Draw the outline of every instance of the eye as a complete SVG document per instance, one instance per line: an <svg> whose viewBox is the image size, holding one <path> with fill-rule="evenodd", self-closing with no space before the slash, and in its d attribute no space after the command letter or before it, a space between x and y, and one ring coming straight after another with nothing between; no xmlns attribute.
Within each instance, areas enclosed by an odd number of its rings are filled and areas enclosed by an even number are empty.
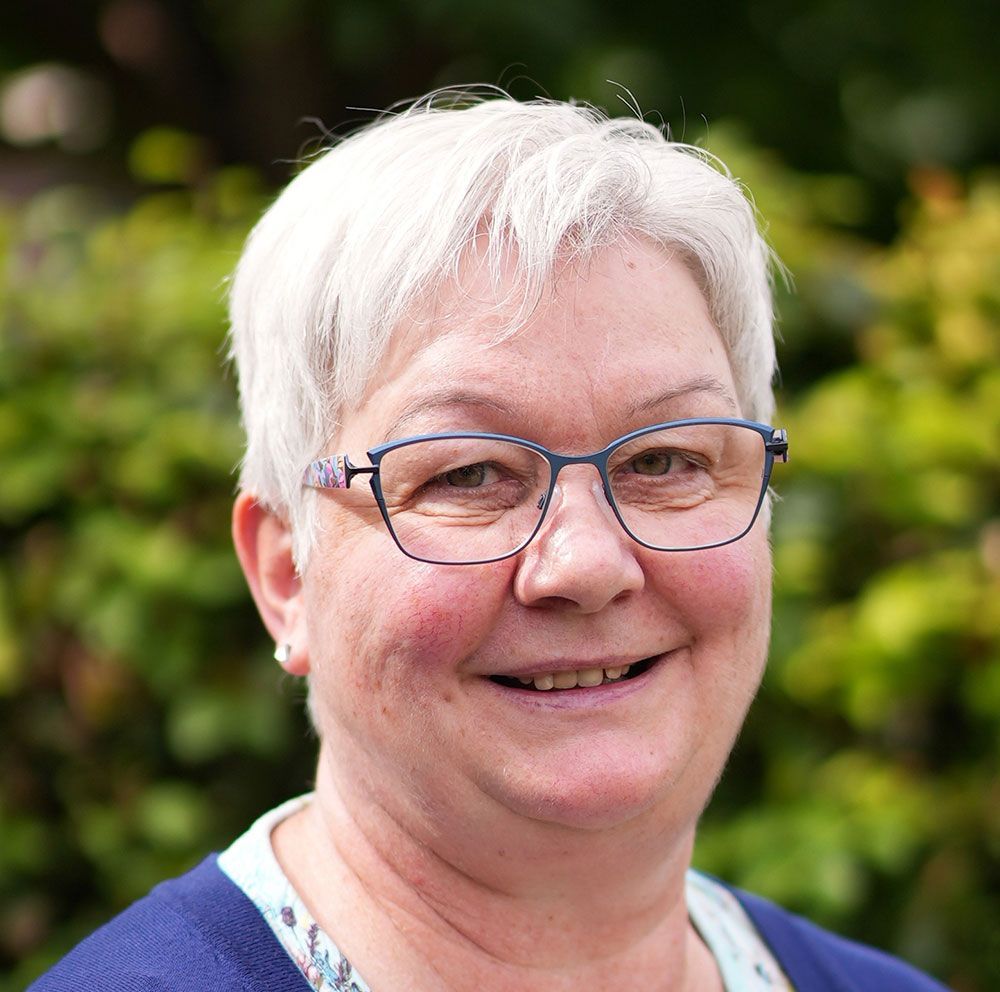
<svg viewBox="0 0 1000 992"><path fill-rule="evenodd" d="M485 485L489 480L491 466L481 462L467 465L448 471L439 477L446 485L462 488L474 488ZM497 475L494 470L493 475Z"/></svg>
<svg viewBox="0 0 1000 992"><path fill-rule="evenodd" d="M675 455L665 451L647 451L629 461L628 466L635 474L654 476L667 474L673 466Z"/></svg>

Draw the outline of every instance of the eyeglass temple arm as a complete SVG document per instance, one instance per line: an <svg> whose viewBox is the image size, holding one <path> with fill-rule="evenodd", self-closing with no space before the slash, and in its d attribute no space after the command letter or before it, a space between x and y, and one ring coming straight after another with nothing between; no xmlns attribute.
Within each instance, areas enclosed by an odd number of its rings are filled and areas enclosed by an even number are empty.
<svg viewBox="0 0 1000 992"><path fill-rule="evenodd" d="M775 429L772 434L771 440L765 442L765 449L773 455L777 459L783 462L788 462L788 447L787 432L783 429Z"/></svg>
<svg viewBox="0 0 1000 992"><path fill-rule="evenodd" d="M374 474L378 472L378 466L354 466L346 454L336 454L310 463L303 473L303 484L314 488L337 489L349 489L354 476L361 473Z"/></svg>

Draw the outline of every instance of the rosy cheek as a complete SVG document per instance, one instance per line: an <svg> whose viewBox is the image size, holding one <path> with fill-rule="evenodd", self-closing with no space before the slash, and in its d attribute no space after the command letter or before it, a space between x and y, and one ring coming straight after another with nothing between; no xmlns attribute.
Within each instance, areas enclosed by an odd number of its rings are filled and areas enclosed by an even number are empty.
<svg viewBox="0 0 1000 992"><path fill-rule="evenodd" d="M407 574L401 571L382 597L381 621L369 627L377 639L366 646L376 666L406 666L412 670L453 672L491 634L502 611L509 586L508 570L491 566L473 567L419 566Z"/></svg>
<svg viewBox="0 0 1000 992"><path fill-rule="evenodd" d="M770 574L770 560L766 542L756 540L752 534L745 539L723 547L676 556L669 564L670 573L665 582L660 582L661 593L668 595L676 606L685 613L696 628L704 628L708 623L718 630L731 629L754 621L765 621L769 602Z"/></svg>

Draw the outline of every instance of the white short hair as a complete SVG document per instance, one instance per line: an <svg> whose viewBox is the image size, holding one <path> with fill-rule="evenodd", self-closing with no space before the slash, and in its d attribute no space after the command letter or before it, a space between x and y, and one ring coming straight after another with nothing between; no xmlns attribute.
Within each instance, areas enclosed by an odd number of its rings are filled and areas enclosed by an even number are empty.
<svg viewBox="0 0 1000 992"><path fill-rule="evenodd" d="M529 315L557 264L639 235L680 253L693 268L728 352L743 415L764 422L772 416L775 355L772 326L771 255L744 191L719 161L702 149L674 142L654 126L634 118L611 119L590 106L548 101L518 102L503 95L444 102L438 93L378 120L316 157L285 189L251 232L233 279L230 296L231 354L236 363L246 444L240 486L292 523L296 561L303 568L315 537L314 495L300 485L307 462L326 454L342 418L361 397L395 330L413 306L458 273L461 260L477 237L488 236L486 260L496 287L515 269L520 300L510 333Z"/></svg>

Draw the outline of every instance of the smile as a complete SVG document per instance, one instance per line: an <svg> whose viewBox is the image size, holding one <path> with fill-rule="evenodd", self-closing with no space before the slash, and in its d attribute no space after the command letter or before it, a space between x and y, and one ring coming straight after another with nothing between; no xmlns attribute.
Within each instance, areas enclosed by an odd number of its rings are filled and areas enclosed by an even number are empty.
<svg viewBox="0 0 1000 992"><path fill-rule="evenodd" d="M580 688L592 688L631 680L646 672L657 660L658 656L644 659L636 663L604 668L594 667L516 676L493 675L488 678L495 683L511 688L533 691L570 690Z"/></svg>

